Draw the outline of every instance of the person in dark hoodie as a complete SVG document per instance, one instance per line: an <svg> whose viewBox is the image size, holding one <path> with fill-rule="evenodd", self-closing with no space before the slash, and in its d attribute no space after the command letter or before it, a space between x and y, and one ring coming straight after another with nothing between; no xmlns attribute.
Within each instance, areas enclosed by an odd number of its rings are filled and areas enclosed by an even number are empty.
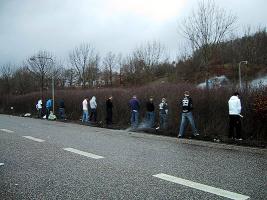
<svg viewBox="0 0 267 200"><path fill-rule="evenodd" d="M180 128L178 138L182 138L184 134L185 129L187 124L187 120L190 123L193 131L193 135L195 136L199 136L199 134L196 128L195 123L194 121L192 112L193 106L192 98L190 96L189 91L185 91L184 94L184 98L179 102L179 106L182 106L182 112Z"/></svg>
<svg viewBox="0 0 267 200"><path fill-rule="evenodd" d="M147 127L150 128L154 127L155 119L155 108L153 100L153 97L150 97L149 101L146 104L147 111L146 116Z"/></svg>
<svg viewBox="0 0 267 200"><path fill-rule="evenodd" d="M138 127L138 120L139 116L140 104L135 94L130 101L129 104L131 111L131 126L134 130L135 129Z"/></svg>
<svg viewBox="0 0 267 200"><path fill-rule="evenodd" d="M59 103L59 119L64 120L66 120L65 111L65 104L63 99L61 99Z"/></svg>
<svg viewBox="0 0 267 200"><path fill-rule="evenodd" d="M109 125L107 126L112 125L112 118L113 112L112 114L113 105L112 101L113 97L111 95L106 101L106 124Z"/></svg>

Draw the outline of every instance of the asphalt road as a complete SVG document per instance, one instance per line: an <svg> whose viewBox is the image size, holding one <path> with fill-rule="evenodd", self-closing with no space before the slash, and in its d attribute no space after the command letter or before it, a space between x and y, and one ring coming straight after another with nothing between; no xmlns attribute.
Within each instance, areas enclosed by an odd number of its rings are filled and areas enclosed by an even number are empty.
<svg viewBox="0 0 267 200"><path fill-rule="evenodd" d="M262 150L244 151L243 147L232 148L213 145L187 144L185 140L177 142L174 138L142 134L116 130L110 130L73 124L3 115L0 116L0 199L108 199L205 199L256 199L260 200L267 199L267 173L266 151Z"/></svg>

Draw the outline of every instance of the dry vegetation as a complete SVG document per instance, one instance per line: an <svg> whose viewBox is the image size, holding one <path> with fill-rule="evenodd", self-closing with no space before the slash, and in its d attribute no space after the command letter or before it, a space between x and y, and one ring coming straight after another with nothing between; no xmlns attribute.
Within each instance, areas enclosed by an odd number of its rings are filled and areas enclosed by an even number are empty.
<svg viewBox="0 0 267 200"><path fill-rule="evenodd" d="M82 113L81 108L81 103L84 97L89 96L89 98L96 95L98 106L98 121L105 122L105 100L109 95L113 95L114 99L114 127L123 129L129 127L130 114L128 102L132 95L136 94L141 103L141 114L142 120L145 115L145 102L151 95L154 96L157 116L158 114L158 105L162 97L167 97L169 108L169 129L161 134L173 136L177 135L180 119L180 109L177 105L185 90L190 90L192 95L194 106L194 111L193 111L197 126L203 139L208 139L215 138L226 139L228 132L228 106L227 102L233 91L229 89L223 88L215 90L206 90L196 89L193 85L179 84L157 84L135 88L94 89L82 90L60 90L56 91L56 110L59 99L64 99L66 107L67 116L69 120L79 121ZM243 105L242 114L244 115L243 124L243 134L244 138L265 141L267 140L266 134L267 130L266 121L267 123L267 101L266 97L267 91L267 87L263 88L244 90L241 94L241 100ZM2 113L11 113L19 115L28 112L36 114L35 105L41 93L32 93L27 95L17 96L10 96L9 99L5 98L1 98L0 106ZM10 110L11 105L15 110ZM45 96L50 96L50 94L45 94ZM189 131L186 136L190 136Z"/></svg>

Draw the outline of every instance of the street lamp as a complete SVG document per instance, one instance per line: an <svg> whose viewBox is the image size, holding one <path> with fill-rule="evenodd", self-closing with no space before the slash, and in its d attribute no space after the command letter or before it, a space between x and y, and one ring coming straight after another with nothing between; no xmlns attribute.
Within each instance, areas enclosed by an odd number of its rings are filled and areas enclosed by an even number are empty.
<svg viewBox="0 0 267 200"><path fill-rule="evenodd" d="M248 63L248 61L243 61L239 62L239 86L241 90L242 85L241 76L241 64L243 63L247 65Z"/></svg>
<svg viewBox="0 0 267 200"><path fill-rule="evenodd" d="M53 70L52 79L52 96L53 104L52 102L53 106L53 114L55 113L54 111L55 97L55 93L54 78L54 72ZM54 63L53 59L50 57L36 56L34 56L29 59L32 61L36 61L36 58L43 59L51 60L52 63Z"/></svg>

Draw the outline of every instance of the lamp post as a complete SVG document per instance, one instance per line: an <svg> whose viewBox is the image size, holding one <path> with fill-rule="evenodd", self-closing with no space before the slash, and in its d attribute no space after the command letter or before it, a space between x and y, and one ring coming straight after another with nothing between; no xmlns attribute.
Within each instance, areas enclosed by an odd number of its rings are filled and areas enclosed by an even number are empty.
<svg viewBox="0 0 267 200"><path fill-rule="evenodd" d="M53 70L52 79L52 93L53 107L53 114L55 113L54 111L55 97L55 91L54 87L55 89L54 82L54 72ZM36 61L36 58L43 59L51 60L52 63L54 63L53 59L50 57L36 56L34 56L29 59L32 61Z"/></svg>
<svg viewBox="0 0 267 200"><path fill-rule="evenodd" d="M243 63L247 65L248 63L248 61L243 61L239 62L239 86L241 90L242 85L241 76L241 64Z"/></svg>

